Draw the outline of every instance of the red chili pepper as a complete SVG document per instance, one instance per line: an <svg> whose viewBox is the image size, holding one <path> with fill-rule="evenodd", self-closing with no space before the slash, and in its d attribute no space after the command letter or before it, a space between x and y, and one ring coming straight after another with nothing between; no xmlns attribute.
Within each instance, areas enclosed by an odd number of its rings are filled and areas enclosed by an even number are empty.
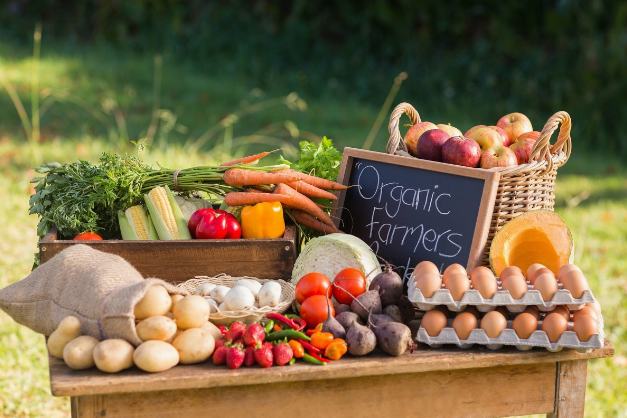
<svg viewBox="0 0 627 418"><path fill-rule="evenodd" d="M295 330L300 331L299 326L299 324L296 324L293 320L286 317L280 314L276 313L269 313L265 316L269 319L272 319L276 321L279 321L283 323L291 328Z"/></svg>
<svg viewBox="0 0 627 418"><path fill-rule="evenodd" d="M308 349L308 354L315 358L317 360L322 361L330 364L331 360L321 357L317 354L309 350Z"/></svg>
<svg viewBox="0 0 627 418"><path fill-rule="evenodd" d="M298 326L297 331L302 331L305 329L306 325L306 321L301 318L295 318L291 320Z"/></svg>
<svg viewBox="0 0 627 418"><path fill-rule="evenodd" d="M303 347L309 351L310 351L317 354L322 354L322 350L319 349L315 347L305 340L297 339L298 343L299 341Z"/></svg>

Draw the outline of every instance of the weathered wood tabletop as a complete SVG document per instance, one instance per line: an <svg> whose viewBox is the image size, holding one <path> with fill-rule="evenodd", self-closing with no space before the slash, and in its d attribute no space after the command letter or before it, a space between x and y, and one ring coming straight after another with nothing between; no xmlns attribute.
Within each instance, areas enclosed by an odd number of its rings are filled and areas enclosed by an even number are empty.
<svg viewBox="0 0 627 418"><path fill-rule="evenodd" d="M609 357L614 354L614 346L607 341L604 347L585 354L566 349L554 354L541 348L523 352L510 347L495 351L485 349L462 350L454 348L428 349L424 346L411 353L395 358L378 352L362 358L347 357L326 366L316 366L298 362L294 365L264 369L256 367L233 370L209 362L196 365L179 365L163 373L149 374L135 368L113 375L103 373L96 370L72 371L61 360L49 357L52 395L72 397L72 417L182 417L189 418L211 416L279 417L297 414L306 416L314 408L327 417L361 416L366 417L483 417L546 414L557 417L583 417L587 361L596 358Z"/></svg>

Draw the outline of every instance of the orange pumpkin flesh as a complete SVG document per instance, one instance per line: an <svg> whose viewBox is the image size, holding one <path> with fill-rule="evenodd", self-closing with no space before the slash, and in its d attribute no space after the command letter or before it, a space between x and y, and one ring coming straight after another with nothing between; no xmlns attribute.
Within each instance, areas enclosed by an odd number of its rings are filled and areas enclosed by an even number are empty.
<svg viewBox="0 0 627 418"><path fill-rule="evenodd" d="M569 263L572 254L573 244L572 236L569 229L560 217L552 211L544 210L534 210L523 214L511 220L501 228L493 239L490 249L490 264L498 277L507 266L516 266L525 271L534 263L541 263L555 274L561 266Z"/></svg>

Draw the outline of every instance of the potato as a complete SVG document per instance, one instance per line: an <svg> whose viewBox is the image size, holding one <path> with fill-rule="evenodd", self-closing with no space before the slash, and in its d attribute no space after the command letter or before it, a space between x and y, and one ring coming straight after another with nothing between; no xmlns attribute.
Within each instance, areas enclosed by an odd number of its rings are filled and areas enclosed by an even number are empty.
<svg viewBox="0 0 627 418"><path fill-rule="evenodd" d="M170 311L171 312L178 301L179 301L185 296L178 294L172 294L171 297L172 305Z"/></svg>
<svg viewBox="0 0 627 418"><path fill-rule="evenodd" d="M169 339L177 332L177 326L176 322L166 316L154 316L141 321L136 327L137 334L142 341L153 340L167 341Z"/></svg>
<svg viewBox="0 0 627 418"><path fill-rule="evenodd" d="M133 360L134 347L129 343L122 339L109 339L101 342L96 345L93 351L93 357L96 367L101 371L109 373L115 373L132 367L134 363Z"/></svg>
<svg viewBox="0 0 627 418"><path fill-rule="evenodd" d="M218 327L210 321L207 322L200 328L206 331L212 335L216 341L222 339L223 337L222 333Z"/></svg>
<svg viewBox="0 0 627 418"><path fill-rule="evenodd" d="M182 329L199 328L208 321L210 311L209 306L204 297L197 295L189 295L180 300L175 306L173 313L174 319L178 327Z"/></svg>
<svg viewBox="0 0 627 418"><path fill-rule="evenodd" d="M172 344L173 341L183 330L177 328L176 332L169 338L166 340L164 341L170 344Z"/></svg>
<svg viewBox="0 0 627 418"><path fill-rule="evenodd" d="M172 300L167 290L162 285L153 285L147 289L147 291L143 298L138 302L134 309L135 319L144 319L154 316L164 316L169 312L172 305Z"/></svg>
<svg viewBox="0 0 627 418"><path fill-rule="evenodd" d="M179 354L179 362L182 364L191 364L203 362L209 358L213 352L215 347L215 339L210 333L200 328L193 328L181 332L178 337L175 338L172 344L174 348L176 348Z"/></svg>
<svg viewBox="0 0 627 418"><path fill-rule="evenodd" d="M93 367L95 364L93 354L94 349L98 342L96 338L89 336L80 336L69 342L65 347L63 351L63 361L71 368L77 370L87 369Z"/></svg>
<svg viewBox="0 0 627 418"><path fill-rule="evenodd" d="M159 372L167 370L175 366L179 361L179 355L177 350L172 345L162 341L151 340L143 343L136 348L133 355L134 362L137 367L147 372Z"/></svg>
<svg viewBox="0 0 627 418"><path fill-rule="evenodd" d="M240 286L236 286L231 289L226 295L224 299L225 307L227 311L231 311L244 309L248 307L252 307L255 303L255 297L248 287Z"/></svg>
<svg viewBox="0 0 627 418"><path fill-rule="evenodd" d="M71 341L82 335L80 331L81 327L80 321L75 316L67 316L59 324L56 330L49 336L47 344L50 354L55 357L62 359L64 347Z"/></svg>

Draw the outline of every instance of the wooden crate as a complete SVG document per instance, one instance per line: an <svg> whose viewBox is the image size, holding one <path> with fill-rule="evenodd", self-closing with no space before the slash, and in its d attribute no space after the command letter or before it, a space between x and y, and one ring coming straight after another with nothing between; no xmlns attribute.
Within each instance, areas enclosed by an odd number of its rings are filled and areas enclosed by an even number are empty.
<svg viewBox="0 0 627 418"><path fill-rule="evenodd" d="M288 223L283 237L276 239L201 240L163 241L156 240L142 241L109 240L99 241L77 241L60 239L57 229L51 229L39 243L40 261L44 263L69 246L79 244L86 244L95 249L121 256L129 262L145 277L155 277L171 282L178 282L190 279L200 275L212 276L223 273L235 276L251 276L263 279L282 279L289 282L297 254L297 227L292 223Z"/></svg>

